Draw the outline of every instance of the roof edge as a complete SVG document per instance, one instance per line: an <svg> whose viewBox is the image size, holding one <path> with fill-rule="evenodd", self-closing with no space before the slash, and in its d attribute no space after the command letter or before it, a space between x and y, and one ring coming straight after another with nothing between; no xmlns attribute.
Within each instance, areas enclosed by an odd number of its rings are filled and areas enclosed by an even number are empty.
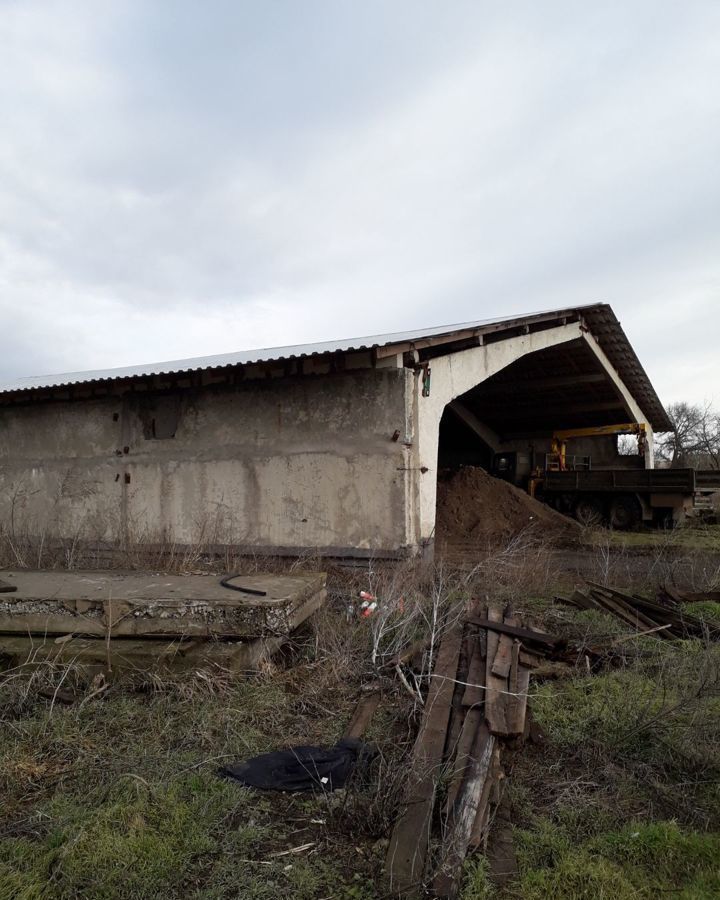
<svg viewBox="0 0 720 900"><path fill-rule="evenodd" d="M66 391L75 386L142 379L249 365L273 363L343 353L399 349L429 341L435 344L450 343L450 339L469 332L479 334L570 318L581 318L594 336L610 361L647 416L654 431L672 430L672 424L635 352L610 305L601 301L583 305L436 327L315 343L256 349L231 353L108 369L25 377L0 386L0 403L22 396L33 395L39 391Z"/></svg>

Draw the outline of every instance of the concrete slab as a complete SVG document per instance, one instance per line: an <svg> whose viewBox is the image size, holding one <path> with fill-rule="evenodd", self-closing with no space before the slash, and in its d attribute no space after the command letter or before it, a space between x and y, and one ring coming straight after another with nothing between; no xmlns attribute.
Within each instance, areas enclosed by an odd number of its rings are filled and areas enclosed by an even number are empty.
<svg viewBox="0 0 720 900"><path fill-rule="evenodd" d="M233 583L266 592L264 597L247 595L222 587L218 575L185 575L173 576L148 573L105 571L17 571L0 572L0 577L17 588L17 592L0 594L0 634L61 636L69 634L97 638L171 638L252 639L287 635L325 600L325 573L302 573L290 575L253 574L238 577Z"/></svg>
<svg viewBox="0 0 720 900"><path fill-rule="evenodd" d="M249 672L257 668L261 661L273 655L288 639L286 635L246 640L217 641L194 639L181 640L120 638L107 641L101 639L71 636L68 640L42 636L6 634L0 636L0 670L4 660L15 666L31 666L40 663L50 663L60 665L80 665L93 671L112 672L141 672L184 671L200 668L215 668L235 673Z"/></svg>

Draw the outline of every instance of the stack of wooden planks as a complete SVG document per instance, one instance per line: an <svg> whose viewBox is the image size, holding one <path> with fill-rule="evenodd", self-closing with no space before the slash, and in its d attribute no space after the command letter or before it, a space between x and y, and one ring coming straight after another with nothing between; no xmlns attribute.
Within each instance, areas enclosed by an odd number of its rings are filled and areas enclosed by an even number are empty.
<svg viewBox="0 0 720 900"><path fill-rule="evenodd" d="M688 613L683 608L683 602L689 602L686 597L670 588L662 588L654 599L588 581L588 590L577 590L569 597L557 597L557 601L583 609L594 609L609 613L635 629L640 633L655 634L666 639L695 637L700 638L720 639L720 631L709 627L707 623ZM695 599L706 595L689 595Z"/></svg>
<svg viewBox="0 0 720 900"><path fill-rule="evenodd" d="M658 589L657 598L659 602L668 602L676 604L702 602L720 602L720 591L708 590L699 592L695 591L681 590L667 583Z"/></svg>
<svg viewBox="0 0 720 900"><path fill-rule="evenodd" d="M539 665L541 656L559 648L563 642L537 630L525 628L510 608L476 609L445 633L438 648L419 731L416 739L403 804L391 836L386 863L386 877L390 893L405 897L421 896L425 886L431 886L434 896L452 898L459 893L464 858L469 851L485 845L492 813L499 800L503 773L501 757L503 747L521 744L528 726L527 697L531 670Z"/></svg>

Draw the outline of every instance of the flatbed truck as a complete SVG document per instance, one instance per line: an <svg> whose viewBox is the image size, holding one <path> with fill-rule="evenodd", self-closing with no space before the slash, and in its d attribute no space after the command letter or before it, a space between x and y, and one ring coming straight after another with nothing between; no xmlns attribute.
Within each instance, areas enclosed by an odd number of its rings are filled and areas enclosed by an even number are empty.
<svg viewBox="0 0 720 900"><path fill-rule="evenodd" d="M547 471L533 484L535 496L562 512L573 516L585 524L607 523L617 529L633 529L643 523L676 524L688 517L706 517L713 514L712 495L720 490L720 470L669 469L614 469Z"/></svg>
<svg viewBox="0 0 720 900"><path fill-rule="evenodd" d="M668 525L678 524L689 517L706 518L713 516L712 494L720 491L720 471L688 468L646 468L639 466L616 468L592 468L590 456L579 459L567 455L567 441L572 438L627 434L636 435L638 455L644 460L646 448L646 425L642 423L619 424L557 431L552 435L551 452L545 455L544 465L533 467L528 477L518 478L517 454L496 454L493 467L495 474L526 488L531 495L586 524L608 524L614 528L630 530L644 523Z"/></svg>

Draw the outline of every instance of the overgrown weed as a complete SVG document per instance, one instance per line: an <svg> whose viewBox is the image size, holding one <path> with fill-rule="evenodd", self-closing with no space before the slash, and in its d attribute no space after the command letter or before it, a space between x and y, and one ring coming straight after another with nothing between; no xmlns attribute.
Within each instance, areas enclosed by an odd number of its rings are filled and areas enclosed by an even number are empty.
<svg viewBox="0 0 720 900"><path fill-rule="evenodd" d="M516 758L510 789L520 866L520 879L503 896L534 900L585 896L649 899L667 893L688 898L716 897L720 884L716 859L720 844L720 757L720 645L697 640L665 641L654 636L623 640L609 668L590 675L580 667L570 677L535 685L531 705L535 717L548 735L543 749L529 748ZM613 638L613 618L602 614L557 607L550 619L554 627L596 646Z"/></svg>
<svg viewBox="0 0 720 900"><path fill-rule="evenodd" d="M589 647L628 633L613 617L551 605L559 574L547 547L530 533L463 566L370 562L366 567L329 569L329 603L294 640L289 667L275 661L254 677L242 679L219 670L120 677L100 690L80 667L40 663L0 676L0 782L6 814L0 829L0 900L92 896L134 900L141 897L256 898L376 897L386 840L402 793L420 703L382 666L414 640L428 642L418 684L429 672L436 643L474 598L512 605ZM622 641L608 670L589 676L581 653L574 676L534 688L534 714L548 734L548 746L519 754L508 782L518 834L521 877L503 896L565 898L578 896L651 897L670 890L687 897L716 896L717 879L707 855L717 850L720 720L717 647L697 641L666 642L650 637ZM366 737L380 746L377 765L369 780L333 796L281 798L250 792L217 778L216 769L224 763L287 745L334 742L343 732L362 687L379 684L385 698ZM168 553L164 560L176 571L191 564L207 571L272 567L272 562ZM489 881L486 863L475 856L467 861L464 900L501 896ZM367 619L360 614L360 590L377 598L378 608ZM321 568L320 561L308 557L299 561L280 560L277 567ZM309 844L309 850L280 858L272 853ZM55 694L64 689L76 702L64 706Z"/></svg>

